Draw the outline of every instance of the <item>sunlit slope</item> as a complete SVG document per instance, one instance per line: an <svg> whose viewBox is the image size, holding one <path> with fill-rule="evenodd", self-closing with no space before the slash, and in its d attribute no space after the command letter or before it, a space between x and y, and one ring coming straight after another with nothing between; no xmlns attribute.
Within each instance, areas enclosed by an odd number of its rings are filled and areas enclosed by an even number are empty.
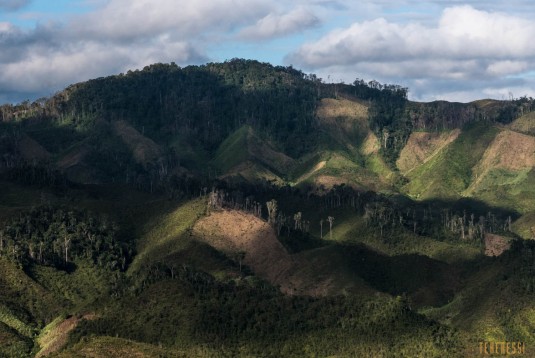
<svg viewBox="0 0 535 358"><path fill-rule="evenodd" d="M474 178L473 169L482 158L489 145L500 131L494 127L477 123L464 128L454 141L440 150L420 166L416 167L406 174L410 182L402 188L406 193L415 198L420 199L440 198L447 199L457 199L461 197L463 192L469 187Z"/></svg>
<svg viewBox="0 0 535 358"><path fill-rule="evenodd" d="M219 171L223 177L239 177L250 182L254 182L260 179L273 180L280 182L291 172L295 164L293 159L277 149L274 145L260 138L251 127L246 125L241 127L229 136L219 147L214 156L212 163Z"/></svg>
<svg viewBox="0 0 535 358"><path fill-rule="evenodd" d="M332 241L321 247L306 249L296 253L289 253L277 238L274 230L269 224L253 215L233 210L214 211L196 223L193 229L193 235L199 240L208 244L250 268L254 274L268 281L285 293L293 295L329 296L345 293L355 293L366 297L378 291L394 295L406 292L416 305L433 306L442 304L452 297L459 286L459 273L455 266L447 262L461 262L477 256L477 251L467 246L458 247L407 233L389 232L386 237L380 238L378 233L364 227L358 217L343 217L338 214ZM295 237L281 238L286 242L293 240L308 240ZM445 261L424 256L423 253L432 255ZM353 226L349 221L358 222Z"/></svg>
<svg viewBox="0 0 535 358"><path fill-rule="evenodd" d="M401 189L416 199L457 199L461 197L472 197L493 206L515 210L522 213L535 210L535 136L514 131L531 123L528 114L514 122L508 127L516 130L511 130L507 127L476 122L461 129L441 132L413 132L396 163L399 170L410 181Z"/></svg>
<svg viewBox="0 0 535 358"><path fill-rule="evenodd" d="M16 356L24 352L29 353L33 346L33 339L43 325L54 318L61 310L66 301L53 294L6 259L0 257L0 298L0 356Z"/></svg>
<svg viewBox="0 0 535 358"><path fill-rule="evenodd" d="M139 235L137 247L138 252L127 273L133 277L147 275L151 267L161 265L178 269L184 265L191 266L214 275L223 275L235 269L233 264L223 255L209 246L196 240L192 236L192 230L196 222L204 215L206 208L206 199L200 199L176 203L163 201L155 202L145 208L150 210L151 215L139 219L143 225L137 229L136 235Z"/></svg>
<svg viewBox="0 0 535 358"><path fill-rule="evenodd" d="M535 311L533 305L533 268L529 266L529 262L533 260L532 249L525 245L517 245L509 252L504 253L500 259L488 259L480 263L481 268L468 275L464 289L459 292L451 302L439 308L425 309L420 311L431 318L452 326L466 332L471 332L482 340L489 341L519 341L526 342L527 347L535 343Z"/></svg>
<svg viewBox="0 0 535 358"><path fill-rule="evenodd" d="M461 132L458 128L454 130L438 132L425 132L421 131L413 132L409 138L406 145L401 152L396 164L402 174L407 175L410 171L431 160L432 159L451 143L456 140Z"/></svg>
<svg viewBox="0 0 535 358"><path fill-rule="evenodd" d="M473 169L475 178L464 194L480 199L490 204L508 208L523 212L535 210L535 137L507 130L502 130L488 147L481 160Z"/></svg>
<svg viewBox="0 0 535 358"><path fill-rule="evenodd" d="M535 211L532 211L525 214L518 219L513 223L513 229L516 234L525 239L535 239Z"/></svg>
<svg viewBox="0 0 535 358"><path fill-rule="evenodd" d="M379 191L386 190L390 187L393 174L379 154L380 145L377 138L369 128L368 119L368 103L351 97L345 98L328 98L320 100L316 113L318 127L316 134L318 138L318 147L314 152L302 157L293 174L295 183L309 183L328 189L344 183L359 189L369 189Z"/></svg>
<svg viewBox="0 0 535 358"><path fill-rule="evenodd" d="M535 112L530 112L520 117L514 121L509 125L509 128L515 131L522 133L528 134L535 135Z"/></svg>

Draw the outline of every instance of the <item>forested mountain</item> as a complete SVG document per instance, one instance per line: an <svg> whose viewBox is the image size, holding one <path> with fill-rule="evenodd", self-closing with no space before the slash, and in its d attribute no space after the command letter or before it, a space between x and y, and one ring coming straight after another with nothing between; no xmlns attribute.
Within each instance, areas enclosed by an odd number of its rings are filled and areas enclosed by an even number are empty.
<svg viewBox="0 0 535 358"><path fill-rule="evenodd" d="M419 103L408 100L408 88L357 79L352 84L328 83L295 69L247 60L236 60L182 68L174 64L154 64L140 70L72 85L48 99L0 106L0 356L123 356L129 354L156 356L398 356L455 357L479 354L479 341L523 342L529 350L535 343L535 123L533 99L483 100L470 103Z"/></svg>

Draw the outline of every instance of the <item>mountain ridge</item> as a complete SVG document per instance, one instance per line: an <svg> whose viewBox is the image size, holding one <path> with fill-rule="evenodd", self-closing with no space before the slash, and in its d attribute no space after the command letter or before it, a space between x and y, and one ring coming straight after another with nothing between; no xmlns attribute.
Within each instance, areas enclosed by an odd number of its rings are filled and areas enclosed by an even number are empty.
<svg viewBox="0 0 535 358"><path fill-rule="evenodd" d="M534 345L533 295L534 289L533 241L535 224L535 138L532 132L534 101L530 97L506 101L484 100L466 103L408 101L406 87L357 80L353 84L329 83L295 69L247 60L237 60L181 68L173 64L155 64L140 70L74 84L48 99L0 107L0 265L5 268L0 293L0 356L37 355L56 327L71 327L51 356L86 354L169 356L289 356L316 355L365 356L379 352L385 355L458 357L477 350L481 340L522 341ZM490 237L506 241L510 247L495 258Z"/></svg>

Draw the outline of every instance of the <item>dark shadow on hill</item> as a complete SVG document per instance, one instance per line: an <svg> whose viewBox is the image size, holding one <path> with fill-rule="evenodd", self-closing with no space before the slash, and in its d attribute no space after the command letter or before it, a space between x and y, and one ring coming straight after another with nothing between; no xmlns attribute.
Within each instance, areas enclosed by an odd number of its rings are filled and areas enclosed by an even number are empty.
<svg viewBox="0 0 535 358"><path fill-rule="evenodd" d="M430 306L440 306L447 303L461 287L461 273L459 269L452 265L422 255L414 254L391 256L384 255L361 244L355 245L333 245L323 250L328 250L340 260L333 264L333 275L339 269L349 270L363 279L372 287L380 291L394 295L408 295L415 307Z"/></svg>

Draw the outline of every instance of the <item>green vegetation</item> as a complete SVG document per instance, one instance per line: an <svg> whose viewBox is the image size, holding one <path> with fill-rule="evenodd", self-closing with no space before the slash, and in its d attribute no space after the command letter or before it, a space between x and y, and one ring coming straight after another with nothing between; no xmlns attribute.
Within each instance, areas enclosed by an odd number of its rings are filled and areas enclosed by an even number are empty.
<svg viewBox="0 0 535 358"><path fill-rule="evenodd" d="M357 80L352 84L329 84L293 68L237 59L225 62L181 68L174 64L155 64L140 70L72 85L49 99L1 106L0 148L0 356L159 356L166 357L263 356L286 357L316 356L461 357L476 351L480 340L521 341L535 345L534 267L535 179L533 164L533 99L524 98L508 101L484 100L466 104L441 102L417 103L407 100L407 88ZM485 249L497 238L511 245L499 257L485 257ZM395 166L402 150L405 165Z"/></svg>
<svg viewBox="0 0 535 358"><path fill-rule="evenodd" d="M235 166L244 162L249 159L248 140L248 133L251 127L243 126L227 138L219 147L215 155L214 164L223 172L227 172Z"/></svg>
<svg viewBox="0 0 535 358"><path fill-rule="evenodd" d="M535 135L535 114L534 112L530 112L518 118L513 122L510 124L510 128L516 131L527 134L534 135Z"/></svg>
<svg viewBox="0 0 535 358"><path fill-rule="evenodd" d="M522 213L532 210L535 206L535 169L525 169L516 172L502 169L489 170L484 179L478 185L478 187L472 195L488 203L505 208L509 208Z"/></svg>
<svg viewBox="0 0 535 358"><path fill-rule="evenodd" d="M482 157L485 150L498 132L498 129L483 123L478 123L467 126L456 140L427 162L410 172L408 176L410 181L403 188L409 195L421 199L434 198L455 199L460 198L462 193L470 184L474 180L473 173L473 168Z"/></svg>
<svg viewBox="0 0 535 358"><path fill-rule="evenodd" d="M69 269L72 262L78 259L85 259L101 267L124 270L133 253L127 242L120 242L116 237L117 228L105 218L101 219L86 213L44 206L33 210L6 224L4 229L0 231L0 255L8 258L22 267L26 267L36 263L40 265Z"/></svg>
<svg viewBox="0 0 535 358"><path fill-rule="evenodd" d="M335 354L344 355L357 353L366 354L375 349L391 353L404 349L408 354L420 351L429 356L438 356L446 343L452 347L452 356L461 349L460 342L455 340L455 333L423 319L408 308L405 299L378 296L371 300L362 300L355 297L343 297L316 299L301 297L285 297L270 288L254 288L247 285L229 285L219 284L199 273L181 270L178 277L173 280L169 278L149 286L136 297L125 297L108 308L106 317L92 321L84 321L76 330L71 339L75 341L89 334L100 336L113 336L117 334L122 338L190 350L194 346L207 347L221 355L249 355L288 356L301 355L307 352L322 355ZM409 337L403 332L407 324L415 329ZM159 297L157 306L150 304L151 297ZM434 338L430 335L436 328L442 332ZM193 300L186 297L193 297L194 306L187 303ZM374 342L373 346L366 345L370 340ZM179 305L175 303L178 298L183 304Z"/></svg>

